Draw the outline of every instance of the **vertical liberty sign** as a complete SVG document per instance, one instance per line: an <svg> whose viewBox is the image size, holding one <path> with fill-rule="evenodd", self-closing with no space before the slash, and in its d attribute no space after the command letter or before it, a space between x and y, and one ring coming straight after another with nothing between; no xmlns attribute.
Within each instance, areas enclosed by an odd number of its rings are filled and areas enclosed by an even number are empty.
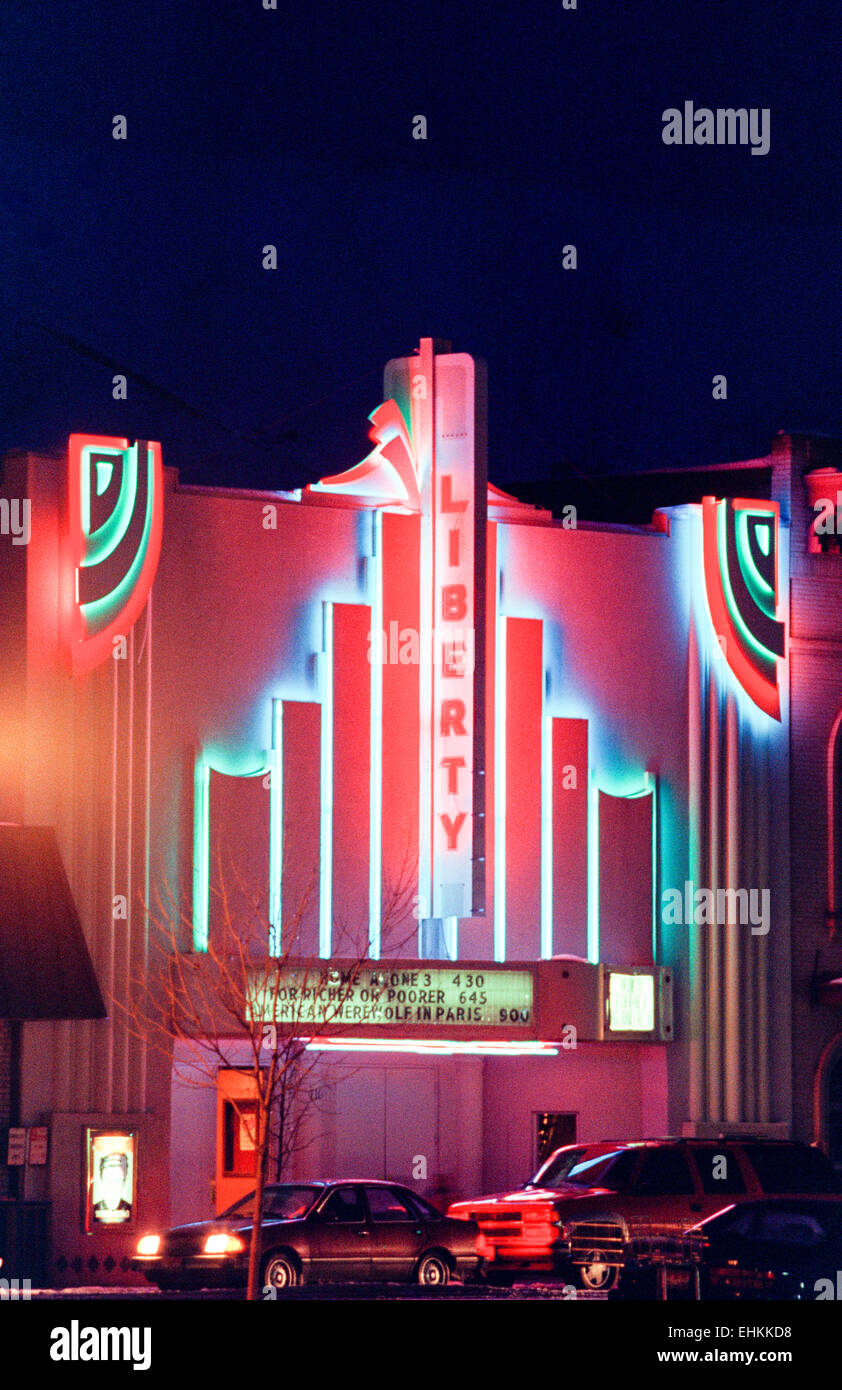
<svg viewBox="0 0 842 1390"><path fill-rule="evenodd" d="M413 434L420 478L422 522L421 553L421 792L419 892L433 920L443 923L444 946L455 952L455 924L459 918L484 913L484 757L485 537L487 507L484 417L477 415L477 365L468 354L436 353L433 339L421 339L418 357L408 362Z"/></svg>

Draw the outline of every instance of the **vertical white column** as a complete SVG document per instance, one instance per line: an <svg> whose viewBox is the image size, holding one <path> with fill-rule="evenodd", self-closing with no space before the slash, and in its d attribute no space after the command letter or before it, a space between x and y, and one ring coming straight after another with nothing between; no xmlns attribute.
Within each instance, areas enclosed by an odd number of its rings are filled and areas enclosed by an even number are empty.
<svg viewBox="0 0 842 1390"><path fill-rule="evenodd" d="M278 698L272 698L272 716L270 772L270 845L269 926L269 954L278 957L282 951L282 916L283 824L283 700Z"/></svg>
<svg viewBox="0 0 842 1390"><path fill-rule="evenodd" d="M553 723L551 717L545 715L542 719L541 772L541 954L545 960L553 955L553 751L552 742Z"/></svg>
<svg viewBox="0 0 842 1390"><path fill-rule="evenodd" d="M737 910L722 928L725 938L724 981L724 1111L727 1122L739 1122L744 1118L742 1077L744 1069L751 1059L743 1055L741 1048L741 933L749 929L747 925L741 925ZM725 724L725 885L728 889L740 888L741 871L739 809L739 730L734 695L729 693L726 703Z"/></svg>
<svg viewBox="0 0 842 1390"><path fill-rule="evenodd" d="M323 606L323 650L321 654L321 816L320 839L320 905L319 950L322 957L329 958L332 949L333 797L333 686L334 670L333 647L333 603L325 602Z"/></svg>
<svg viewBox="0 0 842 1390"><path fill-rule="evenodd" d="M383 639L383 586L382 511L376 510L372 517L372 554L369 575L372 636L368 646L371 665L370 720L369 889L369 955L377 960L381 953L382 901L382 782L383 760L383 663L387 656Z"/></svg>
<svg viewBox="0 0 842 1390"><path fill-rule="evenodd" d="M716 1121L722 1120L722 989L721 928L714 923L706 926L707 938L708 993L707 1002L708 1119ZM715 890L719 882L720 862L719 844L720 832L720 726L719 699L714 671L710 670L708 684L708 848L705 881L701 886Z"/></svg>
<svg viewBox="0 0 842 1390"><path fill-rule="evenodd" d="M703 843L703 805L704 721L702 705L702 679L695 628L691 616L688 649L688 873L691 884L691 898L701 878ZM705 966L701 927L692 919L687 924L689 947L689 1012L690 1034L688 1042L690 1120L695 1122L705 1117L704 1085L705 1073L704 1023L705 1015Z"/></svg>
<svg viewBox="0 0 842 1390"><path fill-rule="evenodd" d="M495 826L494 889L494 961L503 962L506 958L506 699L506 619L502 613L502 596L499 591L499 579L498 575L498 609L496 629L495 768L494 814Z"/></svg>

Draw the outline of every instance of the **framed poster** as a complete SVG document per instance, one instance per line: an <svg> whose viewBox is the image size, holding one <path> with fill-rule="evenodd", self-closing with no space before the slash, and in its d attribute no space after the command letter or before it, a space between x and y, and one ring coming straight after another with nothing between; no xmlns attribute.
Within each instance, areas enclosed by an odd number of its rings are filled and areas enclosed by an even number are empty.
<svg viewBox="0 0 842 1390"><path fill-rule="evenodd" d="M88 1128L86 1132L86 1177L85 1230L89 1232L114 1226L131 1227L135 1217L137 1144L135 1131L100 1130Z"/></svg>

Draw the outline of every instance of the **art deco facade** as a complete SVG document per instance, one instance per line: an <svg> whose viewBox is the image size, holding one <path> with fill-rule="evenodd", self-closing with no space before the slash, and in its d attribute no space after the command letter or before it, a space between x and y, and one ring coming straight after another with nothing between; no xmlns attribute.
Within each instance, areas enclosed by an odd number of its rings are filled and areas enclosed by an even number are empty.
<svg viewBox="0 0 842 1390"><path fill-rule="evenodd" d="M841 911L839 729L842 706L842 556L815 528L815 497L834 496L841 453L831 442L777 435L769 457L717 470L717 488L675 504L668 475L650 524L635 526L527 505L486 484L483 376L471 358L424 339L416 355L388 364L369 457L355 469L289 495L184 486L159 445L74 435L67 456L7 455L1 497L32 502L28 545L0 535L3 604L0 781L0 849L18 887L0 883L0 969L8 978L7 1000L41 997L44 976L63 980L63 1003L6 1004L5 1059L16 1080L8 1104L14 1129L49 1128L48 1162L18 1167L17 1195L50 1201L53 1261L68 1282L125 1278L120 1264L146 1225L207 1214L249 1187L248 1146L232 1136L224 1091L186 1089L168 1060L129 1032L114 1005L150 960L148 903L170 886L191 925L185 948L202 953L215 932L216 849L265 903L265 931L276 952L296 921L296 956L327 963L367 951L372 981L382 960L382 996L324 1052L308 1148L291 1160L296 1173L360 1172L414 1182L432 1195L465 1195L522 1181L546 1142L745 1129L828 1141L842 1162L838 917ZM79 920L49 918L60 893L45 886L36 922L26 916L25 874L36 852L20 827L51 827ZM120 1170L131 1192L127 1220L99 1223L92 1214L102 1172ZM73 969L30 946L34 932L54 934Z"/></svg>

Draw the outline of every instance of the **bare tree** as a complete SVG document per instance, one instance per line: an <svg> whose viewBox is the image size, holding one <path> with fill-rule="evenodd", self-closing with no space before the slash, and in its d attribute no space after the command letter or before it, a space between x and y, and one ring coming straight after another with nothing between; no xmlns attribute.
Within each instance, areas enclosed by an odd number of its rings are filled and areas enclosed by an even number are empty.
<svg viewBox="0 0 842 1390"><path fill-rule="evenodd" d="M358 1021L357 984L364 967L377 965L370 953L367 922L363 934L341 920L334 923L334 938L348 954L331 961L301 950L302 926L311 907L313 886L284 917L281 944L272 946L266 897L246 893L231 871L224 872L219 854L212 892L215 900L206 951L192 950L192 922L178 895L165 888L149 915L149 944L145 968L132 976L126 998L111 997L111 1003L131 1033L171 1059L178 1044L177 1075L189 1085L218 1089L220 1069L236 1069L248 1077L248 1098L229 1096L255 1157L255 1197L248 1270L247 1299L259 1298L262 1259L260 1218L270 1158L274 1149L277 1176L301 1144L302 1125L314 1106L312 1080L322 1055L308 1046L313 1039L339 1039ZM382 940L391 952L398 952L417 928L411 908L415 876L404 863L398 883L383 893Z"/></svg>

